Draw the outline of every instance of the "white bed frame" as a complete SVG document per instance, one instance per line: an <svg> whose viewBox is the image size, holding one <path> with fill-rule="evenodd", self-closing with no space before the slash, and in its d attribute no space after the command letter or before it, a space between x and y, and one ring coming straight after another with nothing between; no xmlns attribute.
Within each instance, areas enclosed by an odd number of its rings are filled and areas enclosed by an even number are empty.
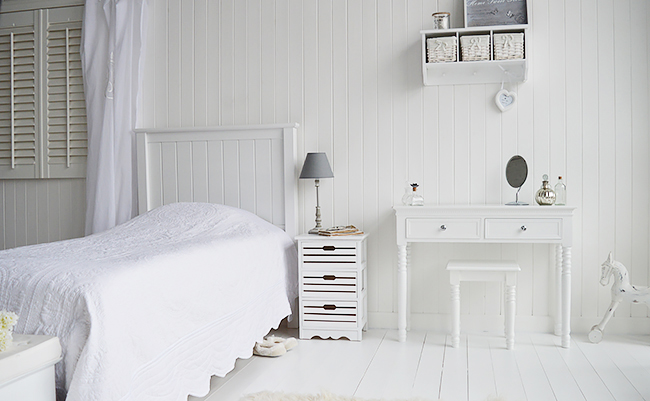
<svg viewBox="0 0 650 401"><path fill-rule="evenodd" d="M296 137L298 124L275 124L269 125L224 126L216 127L149 129L136 130L139 214L162 205L178 202L206 202L223 204L240 208L254 213L284 230L293 238L297 233L297 188Z"/></svg>

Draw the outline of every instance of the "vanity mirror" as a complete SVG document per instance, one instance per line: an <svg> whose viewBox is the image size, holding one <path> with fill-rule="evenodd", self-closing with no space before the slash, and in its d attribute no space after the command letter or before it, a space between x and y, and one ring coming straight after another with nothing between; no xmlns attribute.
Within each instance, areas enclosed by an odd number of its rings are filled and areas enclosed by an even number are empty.
<svg viewBox="0 0 650 401"><path fill-rule="evenodd" d="M509 202L505 205L528 205L528 203L520 202L518 198L519 192L521 188L526 180L528 171L527 164L524 158L519 155L514 155L508 162L506 166L506 177L508 184L512 187L517 189L515 202Z"/></svg>

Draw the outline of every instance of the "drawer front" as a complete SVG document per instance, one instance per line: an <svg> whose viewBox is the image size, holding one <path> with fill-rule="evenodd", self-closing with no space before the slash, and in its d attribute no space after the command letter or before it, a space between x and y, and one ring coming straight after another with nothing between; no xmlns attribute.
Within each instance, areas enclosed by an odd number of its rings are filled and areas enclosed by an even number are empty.
<svg viewBox="0 0 650 401"><path fill-rule="evenodd" d="M456 218L444 219L439 218L431 219L406 219L406 239L433 239L437 240L444 239L454 240L475 239L480 239L480 219L460 219Z"/></svg>
<svg viewBox="0 0 650 401"><path fill-rule="evenodd" d="M510 239L519 241L524 240L561 240L562 236L562 219L486 219L485 226L485 239L493 239L506 240Z"/></svg>
<svg viewBox="0 0 650 401"><path fill-rule="evenodd" d="M355 263L357 260L358 251L354 243L321 243L303 243L301 249L301 253L304 263Z"/></svg>
<svg viewBox="0 0 650 401"><path fill-rule="evenodd" d="M335 326L339 328L356 328L358 324L357 302L341 301L319 301L303 300L303 314L302 323L304 327L321 328L327 328Z"/></svg>
<svg viewBox="0 0 650 401"><path fill-rule="evenodd" d="M363 283L359 282L360 278L356 271L329 271L307 270L302 272L302 296L307 297L330 298L332 297L340 299L351 298L356 298L359 291L363 289Z"/></svg>

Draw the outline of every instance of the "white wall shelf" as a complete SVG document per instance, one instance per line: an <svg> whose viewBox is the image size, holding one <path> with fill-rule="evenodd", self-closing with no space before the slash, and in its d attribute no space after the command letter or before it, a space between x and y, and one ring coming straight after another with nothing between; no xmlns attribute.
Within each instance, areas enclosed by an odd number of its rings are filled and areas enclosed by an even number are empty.
<svg viewBox="0 0 650 401"><path fill-rule="evenodd" d="M528 25L505 25L499 26L464 28L437 30L421 30L422 62L423 82L425 86L436 85L441 85L522 82L527 81L528 60L527 51L524 45L524 59L494 60L494 33L524 33L524 43L527 39ZM427 39L431 38L455 36L458 40L456 61L431 63L427 62ZM483 61L462 61L461 37L467 35L490 35L490 59Z"/></svg>

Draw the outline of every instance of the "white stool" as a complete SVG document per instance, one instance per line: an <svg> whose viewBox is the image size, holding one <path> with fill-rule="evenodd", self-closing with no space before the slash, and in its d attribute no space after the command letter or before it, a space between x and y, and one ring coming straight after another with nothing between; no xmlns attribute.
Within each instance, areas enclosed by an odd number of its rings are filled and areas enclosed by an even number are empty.
<svg viewBox="0 0 650 401"><path fill-rule="evenodd" d="M55 401L56 397L55 390L55 377L54 366L61 358L61 347L57 337L38 335L30 335L14 334L12 342L7 350L0 353L0 400L5 401Z"/></svg>
<svg viewBox="0 0 650 401"><path fill-rule="evenodd" d="M487 260L453 260L448 262L447 269L450 273L451 295L452 337L452 347L458 348L460 340L460 281L505 281L505 327L506 345L507 349L512 349L514 345L515 298L516 290L516 274L521 270L518 264L513 261Z"/></svg>

